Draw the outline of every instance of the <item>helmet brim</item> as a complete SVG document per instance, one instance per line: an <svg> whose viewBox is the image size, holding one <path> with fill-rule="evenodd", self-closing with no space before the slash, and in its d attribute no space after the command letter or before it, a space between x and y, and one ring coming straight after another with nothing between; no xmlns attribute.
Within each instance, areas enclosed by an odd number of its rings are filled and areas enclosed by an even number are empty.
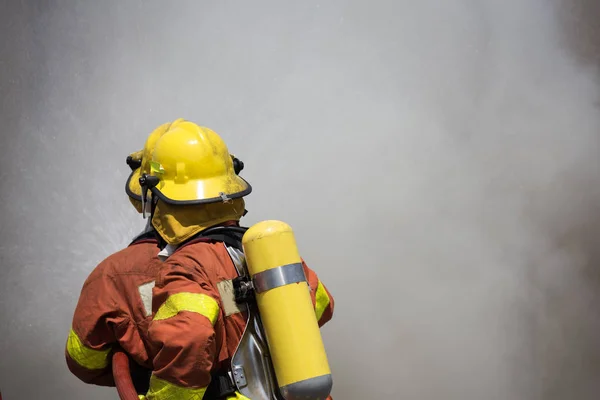
<svg viewBox="0 0 600 400"><path fill-rule="evenodd" d="M126 181L125 190L128 196L133 199L142 202L141 192L141 188L139 180L141 173L141 168L136 168L138 169L133 170Z"/></svg>
<svg viewBox="0 0 600 400"><path fill-rule="evenodd" d="M191 180L184 183L176 183L173 181L162 181L155 187L150 190L161 200L169 204L178 205L189 205L214 203L226 201L228 199L237 199L248 195L252 192L252 188L250 184L238 175L231 175L225 177L221 176L210 179L198 180Z"/></svg>

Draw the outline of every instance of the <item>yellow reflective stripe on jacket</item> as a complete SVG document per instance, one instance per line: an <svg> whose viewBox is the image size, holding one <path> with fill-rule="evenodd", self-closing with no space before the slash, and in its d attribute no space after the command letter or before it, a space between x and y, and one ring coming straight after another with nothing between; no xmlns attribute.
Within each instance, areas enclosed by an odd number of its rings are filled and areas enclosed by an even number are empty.
<svg viewBox="0 0 600 400"><path fill-rule="evenodd" d="M150 379L149 390L145 397L146 400L202 400L207 388L187 388L176 385L156 377L153 374Z"/></svg>
<svg viewBox="0 0 600 400"><path fill-rule="evenodd" d="M156 321L165 320L175 316L180 312L185 311L194 312L202 315L209 319L214 326L219 312L219 306L216 300L210 296L204 294L183 292L172 295L162 304L152 320Z"/></svg>
<svg viewBox="0 0 600 400"><path fill-rule="evenodd" d="M232 395L230 395L226 397L226 400L252 400L238 392L236 392Z"/></svg>
<svg viewBox="0 0 600 400"><path fill-rule="evenodd" d="M330 303L329 297L325 289L320 280L319 280L315 295L316 300L315 311L318 322L320 320L324 312Z"/></svg>
<svg viewBox="0 0 600 400"><path fill-rule="evenodd" d="M226 400L252 400L238 392L233 393L235 394L226 397Z"/></svg>
<svg viewBox="0 0 600 400"><path fill-rule="evenodd" d="M69 333L67 344L67 351L70 357L81 366L87 369L92 370L105 369L109 364L109 354L111 350L110 348L103 350L97 350L91 349L85 346L72 328Z"/></svg>

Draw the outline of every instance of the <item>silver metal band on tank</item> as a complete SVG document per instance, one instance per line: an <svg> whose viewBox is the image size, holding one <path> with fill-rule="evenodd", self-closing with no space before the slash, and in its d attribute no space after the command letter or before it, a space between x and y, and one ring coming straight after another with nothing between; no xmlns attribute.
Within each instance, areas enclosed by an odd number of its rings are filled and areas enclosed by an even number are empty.
<svg viewBox="0 0 600 400"><path fill-rule="evenodd" d="M261 293L278 287L301 282L306 281L306 277L303 268L302 263L293 263L266 270L256 274L253 278L254 289L256 293Z"/></svg>

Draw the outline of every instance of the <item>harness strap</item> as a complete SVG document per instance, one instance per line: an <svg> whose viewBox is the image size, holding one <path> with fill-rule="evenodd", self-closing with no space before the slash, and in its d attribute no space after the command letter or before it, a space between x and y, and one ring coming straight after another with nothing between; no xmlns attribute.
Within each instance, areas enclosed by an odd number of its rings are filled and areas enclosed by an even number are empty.
<svg viewBox="0 0 600 400"><path fill-rule="evenodd" d="M218 227L209 228L199 233L177 248L177 251L186 246L194 243L214 241L215 242L222 242L228 246L238 249L238 250L243 251L242 243L241 243L243 235L248 228L235 226L216 226Z"/></svg>

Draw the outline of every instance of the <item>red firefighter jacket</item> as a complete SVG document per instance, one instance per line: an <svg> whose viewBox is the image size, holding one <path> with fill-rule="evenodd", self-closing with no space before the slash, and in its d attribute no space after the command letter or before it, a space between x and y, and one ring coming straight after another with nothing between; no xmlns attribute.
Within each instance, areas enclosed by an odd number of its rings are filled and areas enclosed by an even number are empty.
<svg viewBox="0 0 600 400"><path fill-rule="evenodd" d="M159 250L157 239L147 237L139 239L124 249L106 258L94 269L84 283L74 314L65 350L66 362L71 372L84 382L104 386L114 386L110 361L111 350L118 345L140 366L151 369L153 357L149 356L147 330L152 317L151 300L155 277L162 263L157 256Z"/></svg>
<svg viewBox="0 0 600 400"><path fill-rule="evenodd" d="M153 301L154 317L149 329L149 337L155 357L153 361L154 368L150 381L150 389L146 396L148 400L178 399L183 400L202 399L211 379L211 373L227 368L244 331L247 316L219 294L232 292L231 280L238 276L236 269L224 244L220 242L200 242L183 246L166 260L157 277ZM311 290L311 295L320 327L333 317L334 299L314 272L302 262Z"/></svg>

